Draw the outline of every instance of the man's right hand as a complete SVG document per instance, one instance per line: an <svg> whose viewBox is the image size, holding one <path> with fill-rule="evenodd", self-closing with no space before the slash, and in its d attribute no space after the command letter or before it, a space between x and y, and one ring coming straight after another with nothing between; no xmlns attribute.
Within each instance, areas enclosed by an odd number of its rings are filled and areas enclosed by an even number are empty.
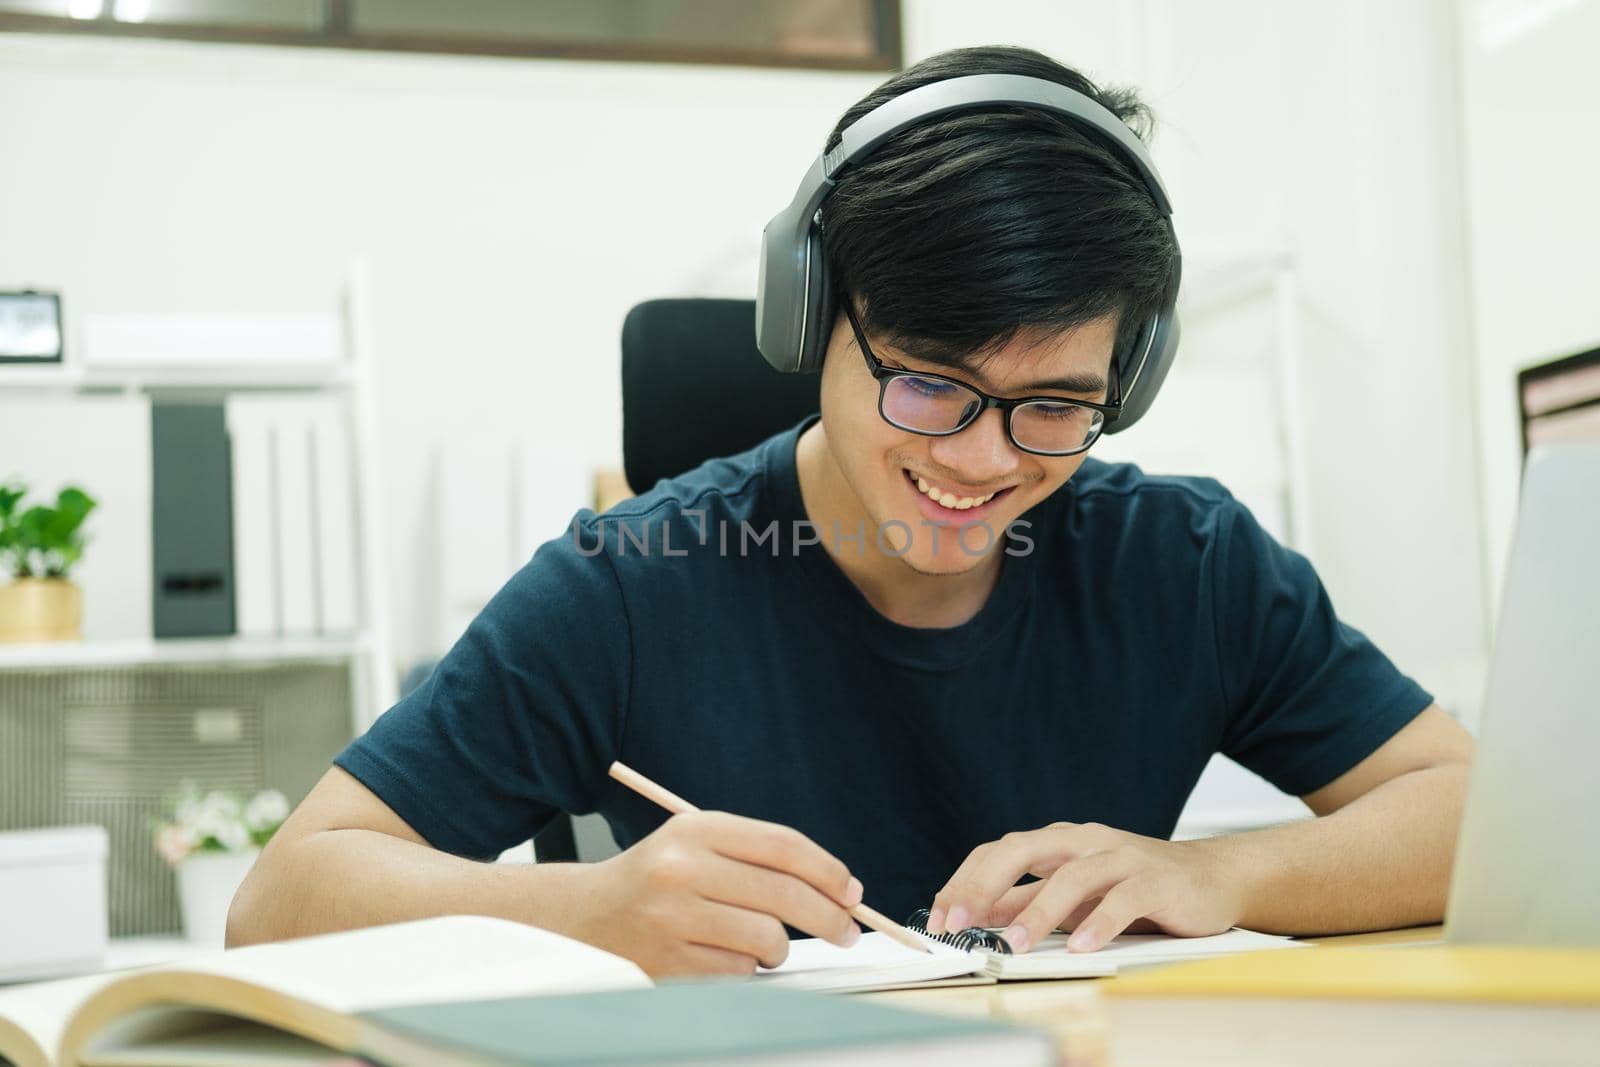
<svg viewBox="0 0 1600 1067"><path fill-rule="evenodd" d="M776 967L788 956L785 924L843 947L855 944L861 932L847 910L862 900L862 886L839 861L798 831L780 825L718 812L678 814L627 851L590 867L576 937L632 960L652 976L726 974L749 975L759 966Z"/></svg>

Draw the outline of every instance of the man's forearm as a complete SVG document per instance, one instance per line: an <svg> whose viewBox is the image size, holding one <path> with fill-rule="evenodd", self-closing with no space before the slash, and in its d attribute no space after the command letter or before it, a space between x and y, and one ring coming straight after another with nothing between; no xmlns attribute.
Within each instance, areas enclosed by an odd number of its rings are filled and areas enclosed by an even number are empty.
<svg viewBox="0 0 1600 1067"><path fill-rule="evenodd" d="M510 918L568 934L573 931L581 907L584 866L576 864L500 864L473 862L370 829L332 829L269 845L235 899L228 919L228 945L235 946L449 914L476 914Z"/></svg>
<svg viewBox="0 0 1600 1067"><path fill-rule="evenodd" d="M1268 932L1304 935L1390 928L1438 922L1443 916L1469 766L1453 763L1411 771L1391 779L1329 815L1281 827L1193 842L1216 863L1216 874L1241 893L1240 926Z"/></svg>

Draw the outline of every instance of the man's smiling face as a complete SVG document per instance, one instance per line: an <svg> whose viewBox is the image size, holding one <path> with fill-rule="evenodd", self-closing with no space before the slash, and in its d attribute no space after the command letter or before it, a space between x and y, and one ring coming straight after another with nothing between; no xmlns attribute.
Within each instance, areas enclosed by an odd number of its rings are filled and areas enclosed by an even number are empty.
<svg viewBox="0 0 1600 1067"><path fill-rule="evenodd" d="M822 373L821 394L822 418L833 459L867 520L866 551L874 551L874 531L884 530L883 544L895 549L896 530L910 531L910 544L901 558L912 570L929 575L954 575L970 570L1004 546L1007 526L1066 482L1083 463L1087 453L1061 457L1041 456L1018 450L1006 434L1003 411L990 408L958 433L941 437L919 435L892 425L879 414L879 388L842 313L832 334ZM1106 378L1115 342L1117 316L1107 315L1059 332L1024 331L971 368L954 368L920 360L868 332L870 350L887 368L937 374L966 382L990 394L1006 398L1039 396L1106 402ZM1092 388L1069 391L1046 384L1070 381Z"/></svg>

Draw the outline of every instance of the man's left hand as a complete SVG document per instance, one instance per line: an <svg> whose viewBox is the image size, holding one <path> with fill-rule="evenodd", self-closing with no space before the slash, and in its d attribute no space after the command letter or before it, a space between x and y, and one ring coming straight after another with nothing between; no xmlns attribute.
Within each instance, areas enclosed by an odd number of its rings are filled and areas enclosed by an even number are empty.
<svg viewBox="0 0 1600 1067"><path fill-rule="evenodd" d="M975 848L936 897L930 911L929 932L958 931L970 925L1005 927L1004 937L1015 952L1026 952L1056 928L1072 931L1067 947L1073 951L1095 951L1123 932L1157 931L1184 937L1218 934L1236 925L1243 908L1240 888L1224 869L1215 841L1174 842L1137 835L1094 823L1078 824L1061 822L1034 831L1016 832ZM1040 880L1016 885L1028 873Z"/></svg>

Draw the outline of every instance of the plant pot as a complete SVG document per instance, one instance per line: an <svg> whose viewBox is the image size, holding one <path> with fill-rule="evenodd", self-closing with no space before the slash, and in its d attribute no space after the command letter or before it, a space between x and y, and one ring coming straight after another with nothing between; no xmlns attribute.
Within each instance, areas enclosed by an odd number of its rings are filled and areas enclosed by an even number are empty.
<svg viewBox="0 0 1600 1067"><path fill-rule="evenodd" d="M238 853L208 852L194 853L180 862L176 869L178 892L185 937L191 941L221 948L225 941L227 914L233 898L260 853L259 848Z"/></svg>
<svg viewBox="0 0 1600 1067"><path fill-rule="evenodd" d="M0 643L79 640L82 609L81 588L66 578L29 578L16 578L8 584L0 586Z"/></svg>

